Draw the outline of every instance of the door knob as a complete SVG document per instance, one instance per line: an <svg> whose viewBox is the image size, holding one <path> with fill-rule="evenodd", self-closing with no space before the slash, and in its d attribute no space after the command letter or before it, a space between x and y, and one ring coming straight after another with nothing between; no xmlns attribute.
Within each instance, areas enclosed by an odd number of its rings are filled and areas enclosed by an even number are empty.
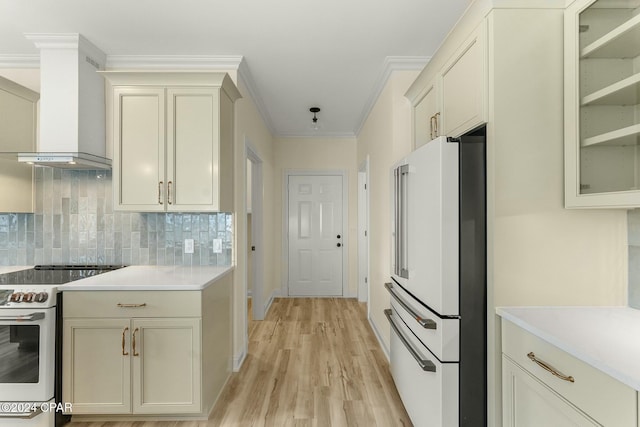
<svg viewBox="0 0 640 427"><path fill-rule="evenodd" d="M341 247L342 246L341 243L337 243L337 247Z"/></svg>

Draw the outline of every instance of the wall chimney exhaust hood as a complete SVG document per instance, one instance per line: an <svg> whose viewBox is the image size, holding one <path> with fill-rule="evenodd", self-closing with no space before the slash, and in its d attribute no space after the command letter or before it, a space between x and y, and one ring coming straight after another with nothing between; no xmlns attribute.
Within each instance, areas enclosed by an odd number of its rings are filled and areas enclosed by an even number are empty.
<svg viewBox="0 0 640 427"><path fill-rule="evenodd" d="M111 169L111 161L107 156L105 138L105 99L104 80L96 71L105 69L106 55L78 33L49 34L24 34L40 51L40 60L41 86L38 153L19 153L18 161L38 165L74 169Z"/></svg>

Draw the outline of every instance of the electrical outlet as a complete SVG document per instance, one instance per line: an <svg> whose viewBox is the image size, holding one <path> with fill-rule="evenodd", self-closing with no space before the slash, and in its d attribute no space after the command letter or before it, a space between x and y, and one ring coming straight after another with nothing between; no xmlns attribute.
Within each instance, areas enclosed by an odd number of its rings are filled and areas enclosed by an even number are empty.
<svg viewBox="0 0 640 427"><path fill-rule="evenodd" d="M194 239L185 239L184 244L184 253L189 254L193 254L194 252Z"/></svg>
<svg viewBox="0 0 640 427"><path fill-rule="evenodd" d="M213 252L216 253L222 253L222 239L213 239Z"/></svg>

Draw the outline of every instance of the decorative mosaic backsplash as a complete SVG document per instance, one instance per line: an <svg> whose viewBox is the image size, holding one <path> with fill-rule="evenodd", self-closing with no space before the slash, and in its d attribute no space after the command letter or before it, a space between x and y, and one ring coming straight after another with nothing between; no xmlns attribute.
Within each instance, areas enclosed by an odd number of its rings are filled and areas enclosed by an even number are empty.
<svg viewBox="0 0 640 427"><path fill-rule="evenodd" d="M79 171L48 168L36 168L36 214L0 213L0 265L65 264L179 265L231 265L231 252L233 237L233 216L228 213L142 213L114 212L112 206L112 190L111 171ZM194 239L194 254L183 254L184 239ZM213 242L215 238L222 239L222 253L213 253Z"/></svg>

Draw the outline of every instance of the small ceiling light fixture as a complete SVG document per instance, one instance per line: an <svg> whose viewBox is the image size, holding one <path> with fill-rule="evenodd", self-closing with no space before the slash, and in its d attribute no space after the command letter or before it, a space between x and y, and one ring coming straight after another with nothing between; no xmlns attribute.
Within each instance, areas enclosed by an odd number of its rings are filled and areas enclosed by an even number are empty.
<svg viewBox="0 0 640 427"><path fill-rule="evenodd" d="M317 119L316 114L320 112L322 110L318 107L311 107L309 110L313 115L311 129L318 131L316 130L320 129L320 125L316 122L318 122L318 117Z"/></svg>

